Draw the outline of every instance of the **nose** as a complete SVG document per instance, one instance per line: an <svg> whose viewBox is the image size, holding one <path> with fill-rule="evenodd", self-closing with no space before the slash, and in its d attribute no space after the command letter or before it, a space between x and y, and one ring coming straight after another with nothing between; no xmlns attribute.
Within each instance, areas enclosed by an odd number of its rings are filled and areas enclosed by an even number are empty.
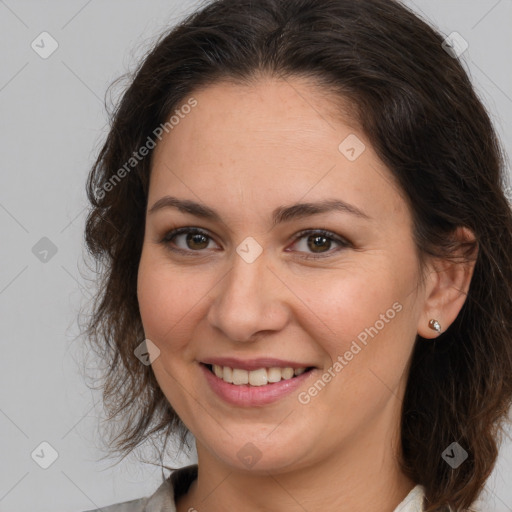
<svg viewBox="0 0 512 512"><path fill-rule="evenodd" d="M253 341L263 334L268 334L282 330L289 320L290 311L284 295L287 289L269 266L264 253L251 263L247 262L236 253L232 267L211 293L216 293L208 311L207 318L211 326L220 330L229 339L240 342Z"/></svg>

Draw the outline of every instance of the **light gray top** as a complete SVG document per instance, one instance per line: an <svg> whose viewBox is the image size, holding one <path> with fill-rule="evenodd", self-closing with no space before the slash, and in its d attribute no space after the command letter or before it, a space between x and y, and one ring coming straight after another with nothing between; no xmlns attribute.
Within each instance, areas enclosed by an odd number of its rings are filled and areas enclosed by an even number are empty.
<svg viewBox="0 0 512 512"><path fill-rule="evenodd" d="M176 512L175 499L186 493L190 485L197 477L197 464L193 464L179 469L172 472L170 476L163 482L151 496L123 502L93 510L85 511L88 512Z"/></svg>
<svg viewBox="0 0 512 512"><path fill-rule="evenodd" d="M190 485L197 477L197 463L174 471L158 488L154 493L150 496L115 504L98 509L86 511L84 512L176 512L175 499L187 492ZM394 512L423 512L423 507L424 487L418 484L409 493L399 505L395 508Z"/></svg>

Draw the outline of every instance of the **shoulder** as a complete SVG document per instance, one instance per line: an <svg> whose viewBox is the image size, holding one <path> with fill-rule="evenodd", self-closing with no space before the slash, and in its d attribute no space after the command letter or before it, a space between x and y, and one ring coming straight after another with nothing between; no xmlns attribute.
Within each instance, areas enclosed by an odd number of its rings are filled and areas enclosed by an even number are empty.
<svg viewBox="0 0 512 512"><path fill-rule="evenodd" d="M165 480L161 484L151 496L136 499L118 503L96 509L85 511L83 512L159 512L163 511L168 512L176 512L175 503L175 499L185 493L190 485L197 477L197 464L193 464L188 466L177 469Z"/></svg>
<svg viewBox="0 0 512 512"><path fill-rule="evenodd" d="M83 512L144 512L148 499L147 497L136 499L115 504L97 509L85 511Z"/></svg>

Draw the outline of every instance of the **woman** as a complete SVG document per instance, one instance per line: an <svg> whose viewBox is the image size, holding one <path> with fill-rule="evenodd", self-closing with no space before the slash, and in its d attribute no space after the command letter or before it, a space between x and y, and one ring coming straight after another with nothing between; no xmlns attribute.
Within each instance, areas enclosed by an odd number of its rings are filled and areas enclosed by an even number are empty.
<svg viewBox="0 0 512 512"><path fill-rule="evenodd" d="M500 147L488 116L453 52L445 51L444 38L400 4L389 0L214 0L161 38L140 66L114 114L110 133L88 180L88 195L92 205L85 230L89 251L104 264L101 290L87 332L108 366L103 398L113 417L122 418L112 429L112 450L125 455L150 436L164 433L162 451L171 434L194 434L199 464L176 470L151 496L107 507L104 511L337 511L393 512L472 510L495 464L501 430L512 398L512 216L503 189L505 180Z"/></svg>

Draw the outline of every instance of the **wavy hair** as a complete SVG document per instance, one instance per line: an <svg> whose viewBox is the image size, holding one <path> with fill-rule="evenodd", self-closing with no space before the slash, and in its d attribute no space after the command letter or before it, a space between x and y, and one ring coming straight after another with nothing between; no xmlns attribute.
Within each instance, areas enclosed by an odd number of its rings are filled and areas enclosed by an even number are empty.
<svg viewBox="0 0 512 512"><path fill-rule="evenodd" d="M454 260L463 248L462 265L478 247L472 281L464 304L454 323L434 341L416 338L401 414L401 470L415 482L425 486L427 512L469 507L482 491L496 461L503 428L512 399L512 213L504 191L506 184L504 155L489 116L460 61L445 51L441 34L397 1L391 0L211 0L161 36L129 77L129 83L110 116L110 130L87 179L87 194L90 206L85 229L85 244L96 262L98 287L84 334L105 365L102 374L103 403L109 413L110 452L126 455L147 439L164 435L163 450L169 437L179 433L183 446L188 430L165 398L150 367L142 364L133 352L144 338L136 291L138 266L143 242L152 151L113 184L114 177L126 163L194 92L222 80L249 85L260 77L309 78L335 100L351 105L352 115L398 183L410 209L414 224L414 236L421 266L427 255ZM468 452L468 459L454 470L441 457L443 450L456 441ZM475 243L460 248L452 235L457 227L468 227L476 237Z"/></svg>

